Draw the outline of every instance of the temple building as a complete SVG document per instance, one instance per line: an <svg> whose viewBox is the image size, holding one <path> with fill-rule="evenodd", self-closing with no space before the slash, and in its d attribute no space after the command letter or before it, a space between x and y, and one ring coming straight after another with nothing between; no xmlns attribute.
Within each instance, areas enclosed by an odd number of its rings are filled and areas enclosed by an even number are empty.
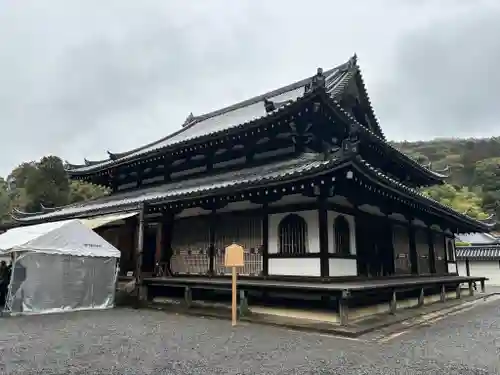
<svg viewBox="0 0 500 375"><path fill-rule="evenodd" d="M230 273L224 266L224 248L234 242L245 248L245 266L240 273L242 279L283 280L294 278L305 282L384 279L457 276L457 269L454 240L456 233L488 232L489 226L423 195L419 188L443 183L447 171L434 171L418 163L395 148L388 142L374 113L355 55L346 62L329 70L318 69L313 76L216 111L200 115L190 114L178 130L154 142L126 152L108 152L107 159L96 161L86 160L82 165L66 164L70 178L108 186L113 190L111 196L63 207L46 208L40 213L13 212L15 219L24 225L70 218L85 218L100 233L122 251L122 275L129 275L139 268L145 280L156 275L171 279L196 276L205 280L221 278Z"/></svg>

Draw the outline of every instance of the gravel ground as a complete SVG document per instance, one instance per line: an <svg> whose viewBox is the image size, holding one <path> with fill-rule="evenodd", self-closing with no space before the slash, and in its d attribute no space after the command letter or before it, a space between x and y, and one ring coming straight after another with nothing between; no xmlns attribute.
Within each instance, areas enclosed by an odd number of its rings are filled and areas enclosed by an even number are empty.
<svg viewBox="0 0 500 375"><path fill-rule="evenodd" d="M177 374L369 374L500 374L500 301L486 304L440 321L431 326L420 327L385 343L380 343L372 336L367 336L360 341L257 325L243 325L231 330L230 322L169 314L160 311L146 310L118 309L100 312L88 312L32 317L0 318L0 374Z"/></svg>

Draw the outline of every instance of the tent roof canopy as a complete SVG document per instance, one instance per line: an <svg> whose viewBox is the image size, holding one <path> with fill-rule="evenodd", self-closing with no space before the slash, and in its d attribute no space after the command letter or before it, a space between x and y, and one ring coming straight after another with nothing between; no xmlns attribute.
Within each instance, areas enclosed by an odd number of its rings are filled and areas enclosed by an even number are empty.
<svg viewBox="0 0 500 375"><path fill-rule="evenodd" d="M28 251L49 254L55 254L90 257L109 257L120 258L120 251L101 237L79 220L76 219L63 221L46 223L29 226L14 228L0 235L0 255L21 251Z"/></svg>

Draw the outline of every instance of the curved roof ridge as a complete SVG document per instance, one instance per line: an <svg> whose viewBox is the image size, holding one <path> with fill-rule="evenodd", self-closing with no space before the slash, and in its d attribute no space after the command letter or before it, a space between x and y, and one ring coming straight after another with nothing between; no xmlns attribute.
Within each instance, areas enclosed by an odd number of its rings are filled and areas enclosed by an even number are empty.
<svg viewBox="0 0 500 375"><path fill-rule="evenodd" d="M223 114L227 112L230 112L243 107L274 97L301 87L305 85L310 82L313 76L305 78L288 85L275 89L264 94L258 95L253 97L218 110L212 111L202 115L196 116L196 120L192 125L196 125L197 122L203 120ZM335 71L341 68L348 63L344 63L340 65L323 72L323 75L326 77Z"/></svg>

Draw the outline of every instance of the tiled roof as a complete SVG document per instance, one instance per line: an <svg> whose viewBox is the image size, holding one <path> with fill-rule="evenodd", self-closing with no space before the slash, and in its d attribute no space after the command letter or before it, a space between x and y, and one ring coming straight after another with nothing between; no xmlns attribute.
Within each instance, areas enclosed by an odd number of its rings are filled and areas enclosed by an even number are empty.
<svg viewBox="0 0 500 375"><path fill-rule="evenodd" d="M199 116L189 116L182 129L164 138L150 144L122 154L111 154L109 159L86 163L89 165L73 166L68 170L72 174L87 173L138 158L154 151L206 136L214 135L227 130L244 126L284 110L291 105L298 102L304 97L308 86L312 84L313 76L289 85L220 110ZM436 183L447 177L446 175L433 171L410 158L386 141L369 103L374 123L374 130L361 124L350 114L344 110L336 100L345 90L352 78L356 77L361 83L363 91L369 102L361 75L356 56L347 62L337 67L324 72L326 92L336 110L340 111L350 121L359 125L362 132L380 144L384 145L387 149L408 164L434 179ZM267 112L265 106L265 100L270 100L279 105L275 111Z"/></svg>
<svg viewBox="0 0 500 375"><path fill-rule="evenodd" d="M457 259L463 260L467 258L474 260L500 260L500 245L492 245L488 246L456 246Z"/></svg>
<svg viewBox="0 0 500 375"><path fill-rule="evenodd" d="M275 112L286 107L302 98L306 94L308 87L312 84L313 76L294 83L214 112L199 116L191 116L186 120L186 124L179 130L159 140L126 153L109 155L119 155L119 157L92 162L88 161L86 165L79 166L68 164L70 173L83 173L111 166L111 165L134 159L152 152L199 138L212 135L248 124L271 115ZM352 75L348 67L355 70L355 66L348 62L322 73L323 74L327 91L332 95L336 95L342 92L345 82L349 80ZM273 112L266 111L265 99L281 105Z"/></svg>
<svg viewBox="0 0 500 375"><path fill-rule="evenodd" d="M458 241L470 244L477 245L489 245L500 242L500 238L498 238L494 235L490 233L468 233L470 234L466 234L458 235L457 238Z"/></svg>
<svg viewBox="0 0 500 375"><path fill-rule="evenodd" d="M61 217L84 215L89 215L93 212L100 212L104 210L112 210L116 211L134 209L138 207L141 202L170 201L192 196L201 196L226 190L251 186L259 186L272 182L292 179L304 175L310 175L342 162L345 159L335 158L324 160L323 155L308 153L296 158L232 172L227 172L209 176L196 178L133 191L115 194L95 200L63 207L56 211L16 218L20 221L48 220Z"/></svg>
<svg viewBox="0 0 500 375"><path fill-rule="evenodd" d="M455 210L451 207L443 204L425 195L419 191L404 184L386 175L379 169L373 166L367 161L358 156L356 156L357 161L356 165L361 167L361 169L377 178L381 182L393 187L397 190L411 197L424 202L433 207L443 212L459 218L467 222L471 225L475 227L477 231L486 231L490 229L490 225L486 224L471 217Z"/></svg>
<svg viewBox="0 0 500 375"><path fill-rule="evenodd" d="M53 219L61 217L87 216L108 210L112 212L137 208L141 202L174 201L188 197L194 197L220 193L226 191L253 186L262 186L274 182L288 180L305 176L309 176L326 171L338 166L350 163L365 175L374 178L375 182L392 188L398 193L422 202L445 214L453 216L465 222L476 231L485 231L489 229L488 225L474 219L436 201L386 175L359 156L351 157L345 157L332 155L331 159L325 160L322 154L307 153L295 158L231 172L226 172L204 177L200 177L143 189L115 194L95 200L64 207L54 211L31 215L17 218L19 221L28 222Z"/></svg>

